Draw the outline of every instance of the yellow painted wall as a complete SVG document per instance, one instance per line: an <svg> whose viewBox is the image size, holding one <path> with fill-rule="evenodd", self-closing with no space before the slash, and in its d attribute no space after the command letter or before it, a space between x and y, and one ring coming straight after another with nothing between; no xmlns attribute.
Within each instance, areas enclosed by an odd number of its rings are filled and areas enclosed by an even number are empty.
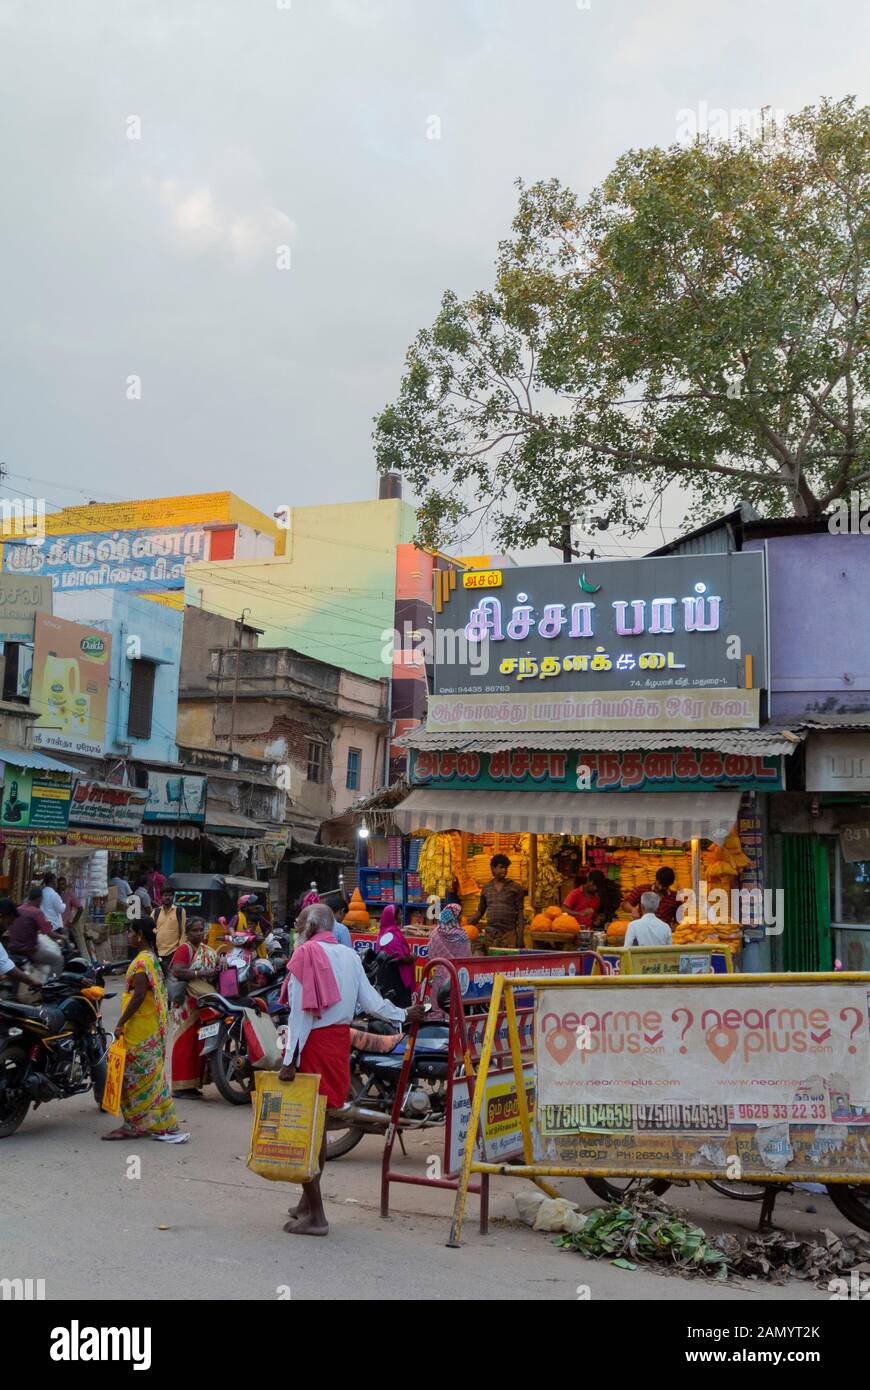
<svg viewBox="0 0 870 1390"><path fill-rule="evenodd" d="M263 630L260 647L286 647L376 679L390 674L390 664L382 661L383 631L392 631L395 620L396 545L412 541L416 527L416 509L399 499L290 508L283 556L273 559L192 564L186 572L186 603L238 619L243 609L249 609L246 621Z"/></svg>
<svg viewBox="0 0 870 1390"><path fill-rule="evenodd" d="M73 506L45 516L46 534L55 535L168 526L229 522L246 525L270 535L283 546L284 533L276 524L274 520L231 492L217 492L175 496L171 497Z"/></svg>

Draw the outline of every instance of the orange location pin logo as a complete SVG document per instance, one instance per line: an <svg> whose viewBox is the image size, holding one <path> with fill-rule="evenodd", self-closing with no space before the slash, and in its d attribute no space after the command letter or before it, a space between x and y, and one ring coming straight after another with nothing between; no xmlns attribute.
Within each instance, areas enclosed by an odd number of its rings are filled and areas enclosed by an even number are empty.
<svg viewBox="0 0 870 1390"><path fill-rule="evenodd" d="M736 1030L722 1025L716 1025L706 1033L705 1040L707 1047L720 1063L724 1064L734 1052L738 1042L738 1035Z"/></svg>
<svg viewBox="0 0 870 1390"><path fill-rule="evenodd" d="M558 1065L563 1065L567 1059L575 1049L576 1044L575 1035L564 1028L557 1028L546 1035L546 1047Z"/></svg>

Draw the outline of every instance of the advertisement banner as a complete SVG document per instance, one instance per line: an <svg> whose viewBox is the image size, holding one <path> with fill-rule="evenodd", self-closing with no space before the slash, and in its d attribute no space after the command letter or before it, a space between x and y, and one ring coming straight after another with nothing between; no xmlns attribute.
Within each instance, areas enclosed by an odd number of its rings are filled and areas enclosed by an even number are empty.
<svg viewBox="0 0 870 1390"><path fill-rule="evenodd" d="M522 1137L520 1125L516 1082L512 1072L496 1072L488 1076L481 1115L484 1137L485 1159L490 1162L499 1162L522 1153ZM468 1086L458 1079L453 1087L447 1165L447 1171L452 1174L458 1171L465 1148L471 1108ZM530 1114L534 1112L534 1069L530 1067L524 1071L524 1084ZM479 1145L475 1145L475 1156L479 1157Z"/></svg>
<svg viewBox="0 0 870 1390"><path fill-rule="evenodd" d="M3 546L2 572L20 578L45 577L54 590L65 593L104 588L126 589L144 592L183 588L186 566L207 557L207 533L202 525L180 525L49 537L42 546Z"/></svg>
<svg viewBox="0 0 870 1390"><path fill-rule="evenodd" d="M530 750L523 748L493 752L410 750L410 780L412 785L487 790L543 791L695 791L729 787L775 791L783 789L782 758L727 753L687 748L674 750L586 752Z"/></svg>
<svg viewBox="0 0 870 1390"><path fill-rule="evenodd" d="M100 756L107 741L107 715L111 644L111 636L97 629L41 614L36 617L31 706L40 713L33 734L34 746Z"/></svg>
<svg viewBox="0 0 870 1390"><path fill-rule="evenodd" d="M177 774L167 774L148 771L148 798L144 813L144 822L169 822L184 821L202 824L205 820L207 778Z"/></svg>
<svg viewBox="0 0 870 1390"><path fill-rule="evenodd" d="M38 577L18 577L0 574L0 641L23 642L33 642L35 619L38 613L50 614L52 610L52 590L50 580ZM6 547L9 551L19 547Z"/></svg>
<svg viewBox="0 0 870 1390"><path fill-rule="evenodd" d="M70 824L126 831L138 830L141 826L148 797L147 791L129 787L84 780L78 780L75 786L70 811Z"/></svg>
<svg viewBox="0 0 870 1390"><path fill-rule="evenodd" d="M568 693L691 691L702 689L766 688L765 572L762 552L661 557L526 567L463 575L463 584L447 590L436 627L434 696L517 695L532 685L550 700Z"/></svg>
<svg viewBox="0 0 870 1390"><path fill-rule="evenodd" d="M831 1092L847 1096L851 1104L863 1106L870 1102L870 1039L867 984L773 984L763 987L729 982L711 992L706 986L663 986L643 995L630 987L539 990L536 1001L536 1050L539 1105L567 1105L596 1103L635 1104L642 1099L673 1104L751 1105L761 1103L781 1106L790 1118L793 1103L814 1107L795 1119L825 1119L826 1096Z"/></svg>
<svg viewBox="0 0 870 1390"><path fill-rule="evenodd" d="M505 731L607 730L662 731L758 728L760 717L760 691L726 688L663 693L650 690L627 695L609 688L595 694L547 695L543 692L502 695L442 694L429 698L427 728L442 732Z"/></svg>
<svg viewBox="0 0 870 1390"><path fill-rule="evenodd" d="M24 767L5 763L2 802L0 806L0 826L18 829L65 829L68 823L71 792L71 774Z"/></svg>

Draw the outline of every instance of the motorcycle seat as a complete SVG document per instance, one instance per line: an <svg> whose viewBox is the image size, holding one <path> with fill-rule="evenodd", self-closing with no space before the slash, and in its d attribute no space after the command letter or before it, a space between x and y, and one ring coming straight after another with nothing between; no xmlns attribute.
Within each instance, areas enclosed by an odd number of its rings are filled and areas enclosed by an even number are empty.
<svg viewBox="0 0 870 1390"><path fill-rule="evenodd" d="M12 1020L29 1021L36 1022L48 1032L60 1032L68 1028L68 1021L61 1010L43 1005L28 1005L10 1001L3 1001L0 1005L0 1014Z"/></svg>

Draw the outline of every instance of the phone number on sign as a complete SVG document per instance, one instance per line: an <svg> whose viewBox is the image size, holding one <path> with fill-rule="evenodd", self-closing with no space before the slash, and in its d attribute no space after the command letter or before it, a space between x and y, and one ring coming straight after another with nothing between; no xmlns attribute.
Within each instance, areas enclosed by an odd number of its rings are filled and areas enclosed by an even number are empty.
<svg viewBox="0 0 870 1390"><path fill-rule="evenodd" d="M732 1107L734 1122L772 1120L770 1121L823 1120L828 1119L828 1107L823 1101L794 1102L791 1106L781 1105L745 1104Z"/></svg>

